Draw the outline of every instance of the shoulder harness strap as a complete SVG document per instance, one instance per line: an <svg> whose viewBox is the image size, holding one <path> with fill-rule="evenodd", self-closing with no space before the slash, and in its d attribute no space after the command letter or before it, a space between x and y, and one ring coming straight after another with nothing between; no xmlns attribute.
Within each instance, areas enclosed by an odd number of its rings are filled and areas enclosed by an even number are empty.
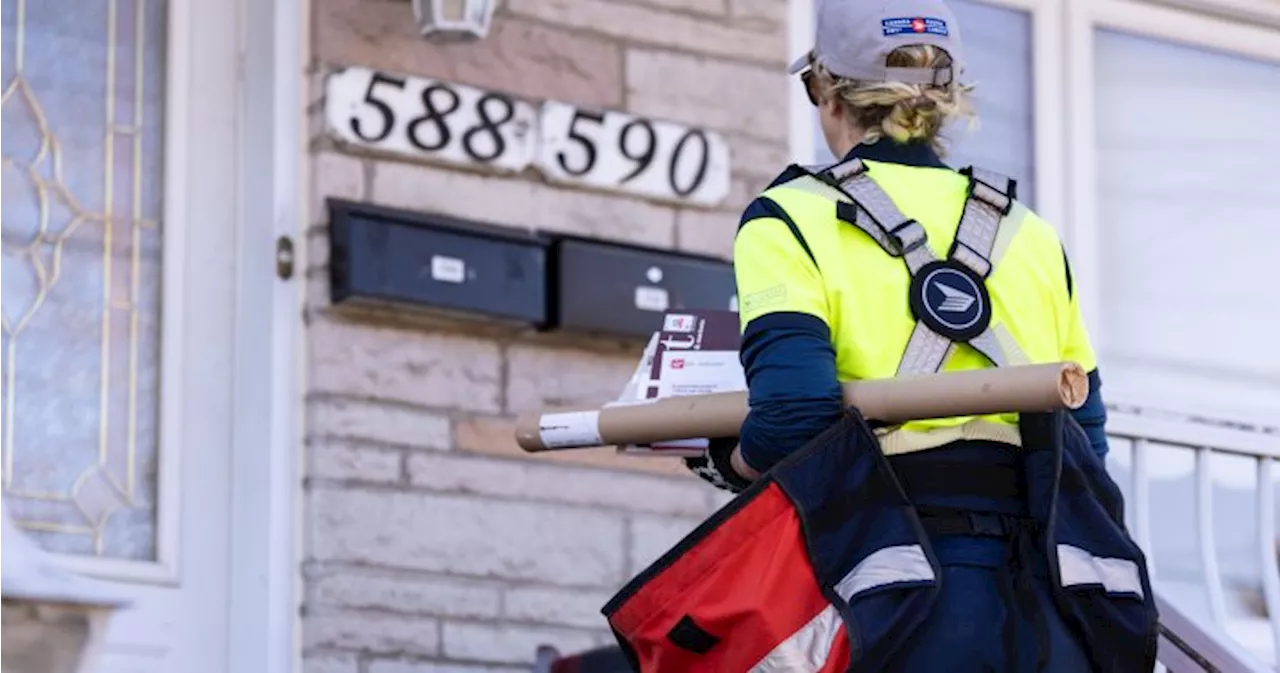
<svg viewBox="0 0 1280 673"><path fill-rule="evenodd" d="M1015 204L1016 181L1000 174L970 167L961 172L969 178L968 194L957 233L946 260L939 260L927 243L927 234L921 224L903 215L890 198L868 175L866 166L857 157L811 174L849 199L836 199L837 218L862 230L889 255L902 258L912 278L909 300L916 324L900 362L896 375L938 372L959 343L967 343L998 366L1026 363L1026 356L1003 325L991 325L991 303L984 282L993 270L992 254L1002 223Z"/></svg>

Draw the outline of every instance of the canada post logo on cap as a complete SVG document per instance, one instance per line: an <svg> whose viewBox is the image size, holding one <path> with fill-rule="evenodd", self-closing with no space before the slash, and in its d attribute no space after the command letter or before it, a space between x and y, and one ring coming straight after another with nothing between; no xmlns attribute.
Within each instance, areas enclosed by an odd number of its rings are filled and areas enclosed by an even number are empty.
<svg viewBox="0 0 1280 673"><path fill-rule="evenodd" d="M946 22L941 19L929 17L900 17L882 19L882 31L884 36L891 36L907 34L930 34L942 36L948 36L949 34Z"/></svg>

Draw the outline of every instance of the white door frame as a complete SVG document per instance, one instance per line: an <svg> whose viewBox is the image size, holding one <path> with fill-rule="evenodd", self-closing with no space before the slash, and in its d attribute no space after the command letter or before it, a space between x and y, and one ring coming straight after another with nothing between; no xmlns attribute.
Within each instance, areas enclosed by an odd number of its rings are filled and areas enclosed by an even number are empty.
<svg viewBox="0 0 1280 673"><path fill-rule="evenodd" d="M305 73L308 27L305 0L241 0L236 4L241 17L241 114L239 190L240 215L237 221L235 363L233 443L231 473L231 564L228 671L235 673L274 673L300 670L300 593L301 431L305 336L302 323L305 279L303 258L306 201L302 170L305 151ZM277 276L277 239L290 240L296 253L291 278Z"/></svg>

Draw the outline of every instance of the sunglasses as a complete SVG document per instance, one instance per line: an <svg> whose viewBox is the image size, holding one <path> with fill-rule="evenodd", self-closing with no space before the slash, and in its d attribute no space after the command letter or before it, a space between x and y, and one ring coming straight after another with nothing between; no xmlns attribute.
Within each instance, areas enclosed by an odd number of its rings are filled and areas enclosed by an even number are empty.
<svg viewBox="0 0 1280 673"><path fill-rule="evenodd" d="M808 67L799 74L802 83L809 100L814 107L818 107L820 102L816 89L816 85L815 81L816 73L814 69L816 60L811 50L807 55Z"/></svg>
<svg viewBox="0 0 1280 673"><path fill-rule="evenodd" d="M815 87L815 74L812 68L809 68L800 73L800 78L808 98L812 105L816 107L819 105L819 99Z"/></svg>

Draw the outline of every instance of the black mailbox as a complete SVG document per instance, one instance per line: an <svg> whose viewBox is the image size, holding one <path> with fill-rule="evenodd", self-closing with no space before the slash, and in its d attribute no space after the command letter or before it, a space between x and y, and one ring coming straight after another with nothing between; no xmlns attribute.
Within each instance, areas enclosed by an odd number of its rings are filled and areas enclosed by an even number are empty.
<svg viewBox="0 0 1280 673"><path fill-rule="evenodd" d="M478 314L542 325L547 321L547 240L535 234L443 217L330 199L330 255L331 298L334 304L353 301L395 302Z"/></svg>
<svg viewBox="0 0 1280 673"><path fill-rule="evenodd" d="M647 337L661 328L663 313L669 309L703 309L736 310L736 286L731 264L719 259L570 237L558 237L552 242L551 253L552 286L551 321L554 327L641 337Z"/></svg>

